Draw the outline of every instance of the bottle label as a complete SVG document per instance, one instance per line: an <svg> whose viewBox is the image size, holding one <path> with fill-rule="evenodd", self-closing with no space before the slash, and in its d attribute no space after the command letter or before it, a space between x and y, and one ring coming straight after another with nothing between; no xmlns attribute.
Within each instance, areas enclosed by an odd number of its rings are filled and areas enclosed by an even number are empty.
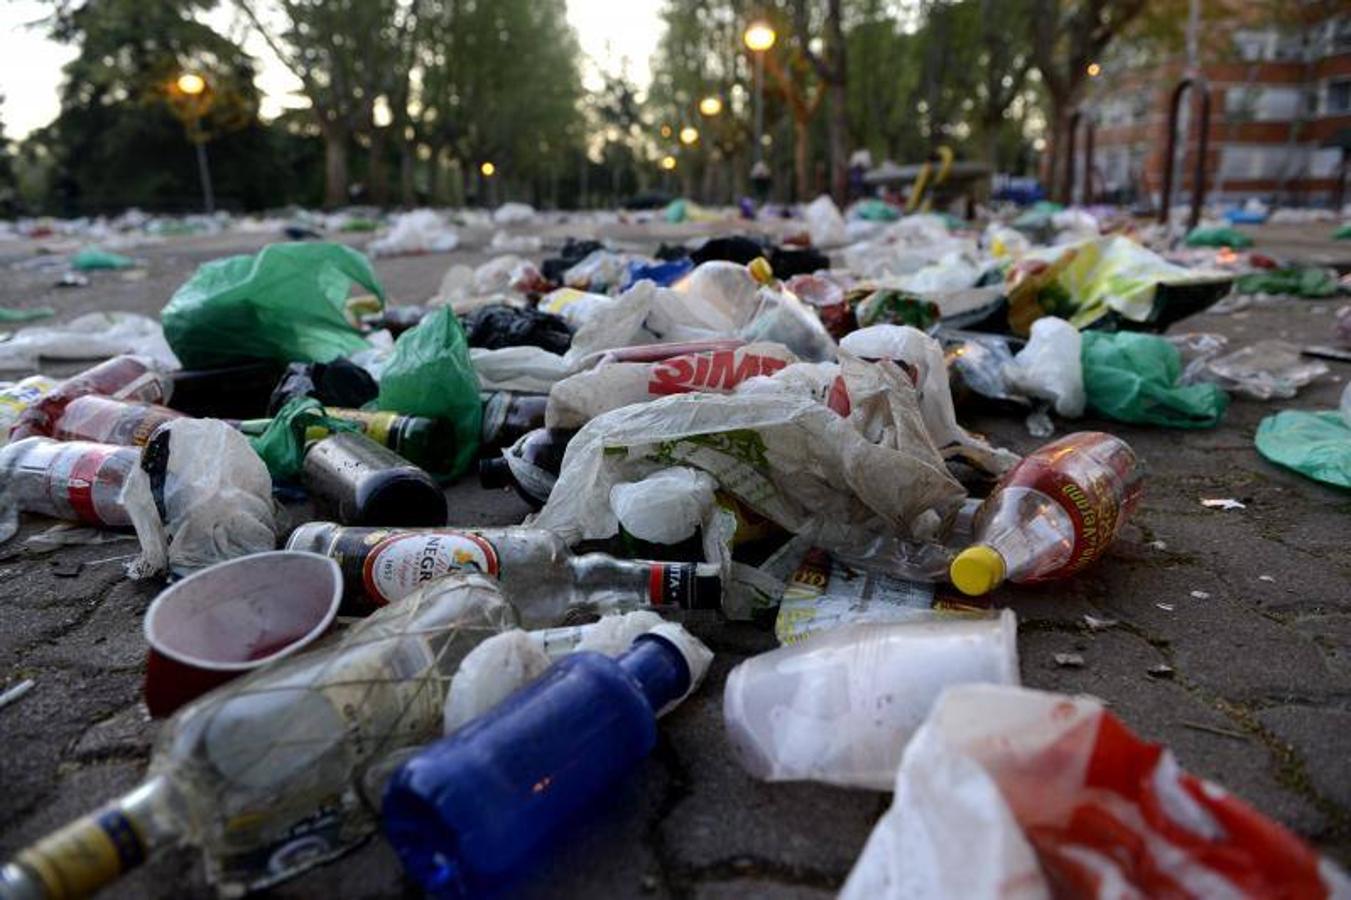
<svg viewBox="0 0 1351 900"><path fill-rule="evenodd" d="M686 609L694 609L708 604L702 602L697 590L698 576L705 574L715 577L718 573L718 566L711 564L681 563L654 563L649 566L649 601L653 606L674 605Z"/></svg>
<svg viewBox="0 0 1351 900"><path fill-rule="evenodd" d="M79 897L87 896L142 862L145 855L144 844L133 823L117 809L76 821L19 855L17 861L36 873L50 898Z"/></svg>
<svg viewBox="0 0 1351 900"><path fill-rule="evenodd" d="M431 533L395 535L386 538L376 545L365 558L362 575L367 595L379 607L411 594L426 582L452 572L471 569L496 578L499 572L499 558L493 546L479 535L463 532L444 531Z"/></svg>
<svg viewBox="0 0 1351 900"><path fill-rule="evenodd" d="M108 484L104 483L108 478L100 479L100 473L114 452L111 448L94 448L80 454L73 459L64 486L69 507L79 519L95 524L126 524L120 521L107 521L106 513ZM116 479L116 486L119 491L126 472ZM114 514L114 518L126 518Z"/></svg>

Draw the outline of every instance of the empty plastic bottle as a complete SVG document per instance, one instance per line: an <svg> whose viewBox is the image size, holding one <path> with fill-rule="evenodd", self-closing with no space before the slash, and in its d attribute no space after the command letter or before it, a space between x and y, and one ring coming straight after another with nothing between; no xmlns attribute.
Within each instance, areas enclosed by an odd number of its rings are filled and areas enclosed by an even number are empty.
<svg viewBox="0 0 1351 900"><path fill-rule="evenodd" d="M1070 576L1101 556L1139 500L1141 483L1137 457L1128 444L1114 436L1099 432L1078 432L1045 445L1007 472L976 513L974 527L975 543L958 554L950 566L951 582L969 596L987 593L1006 580L1026 584Z"/></svg>
<svg viewBox="0 0 1351 900"><path fill-rule="evenodd" d="M33 375L5 386L0 392L0 446L7 441L12 428L22 414L31 406L40 400L60 383L55 380L41 375Z"/></svg>
<svg viewBox="0 0 1351 900"><path fill-rule="evenodd" d="M31 437L11 443L0 452L0 481L6 488L17 509L65 520L76 520L103 527L121 527L131 525L131 520L119 497L127 477L140 463L140 449L80 441L60 442L41 437Z"/></svg>
<svg viewBox="0 0 1351 900"><path fill-rule="evenodd" d="M74 399L91 394L152 403L165 403L172 393L173 383L170 377L159 372L151 359L130 355L122 355L107 360L65 380L22 413L14 427L12 437L18 439L33 436L50 436L55 423Z"/></svg>
<svg viewBox="0 0 1351 900"><path fill-rule="evenodd" d="M94 394L90 394L71 401L53 427L53 436L61 441L80 440L123 446L145 446L160 427L176 419L183 418L183 414L160 405L124 401Z"/></svg>
<svg viewBox="0 0 1351 900"><path fill-rule="evenodd" d="M657 712L684 696L693 682L691 665L676 642L656 633L641 636L617 660L596 652L577 652L555 663L540 678L449 737L419 753L395 772L385 791L382 807L384 830L408 872L430 892L440 896L473 896L510 881L581 813L634 768L655 746Z"/></svg>

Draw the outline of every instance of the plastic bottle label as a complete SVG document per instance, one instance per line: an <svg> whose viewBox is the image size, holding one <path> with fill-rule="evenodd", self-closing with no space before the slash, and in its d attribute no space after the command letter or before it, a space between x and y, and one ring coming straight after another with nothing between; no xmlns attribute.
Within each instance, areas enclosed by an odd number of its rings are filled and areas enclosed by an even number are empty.
<svg viewBox="0 0 1351 900"><path fill-rule="evenodd" d="M469 533L445 531L433 533L391 536L378 543L366 557L363 567L363 580L367 595L379 607L411 594L426 582L453 572L471 569L496 578L499 572L499 558L493 546L480 536Z"/></svg>

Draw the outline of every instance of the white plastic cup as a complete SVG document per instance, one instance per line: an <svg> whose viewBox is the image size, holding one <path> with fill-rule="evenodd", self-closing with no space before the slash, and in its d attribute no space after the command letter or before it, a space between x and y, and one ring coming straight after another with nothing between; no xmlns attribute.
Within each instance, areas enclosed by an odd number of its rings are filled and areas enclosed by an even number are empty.
<svg viewBox="0 0 1351 900"><path fill-rule="evenodd" d="M1015 614L1005 609L997 618L848 626L816 634L804 641L748 659L730 671L724 691L724 717L728 738L741 765L756 778L772 781L813 780L845 786L891 791L904 747L947 686L970 683L1019 684Z"/></svg>

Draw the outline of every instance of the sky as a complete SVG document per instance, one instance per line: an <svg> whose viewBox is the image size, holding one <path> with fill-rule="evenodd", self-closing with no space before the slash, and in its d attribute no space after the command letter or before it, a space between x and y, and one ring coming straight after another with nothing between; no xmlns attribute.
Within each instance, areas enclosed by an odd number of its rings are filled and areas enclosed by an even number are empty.
<svg viewBox="0 0 1351 900"><path fill-rule="evenodd" d="M59 90L62 66L76 56L76 49L49 41L40 29L26 27L46 14L47 7L37 0L0 0L0 93L4 98L0 113L6 137L18 139L53 120L59 110ZM643 90L650 83L650 59L660 36L659 8L662 0L567 0L569 19L577 33L584 53L583 72L586 86L596 88L598 72L625 73ZM261 114L269 119L288 107L308 105L294 94L300 83L281 64L256 34L249 35L227 1L206 17L217 30L243 42L245 49L260 59L261 66L255 82L264 95Z"/></svg>

